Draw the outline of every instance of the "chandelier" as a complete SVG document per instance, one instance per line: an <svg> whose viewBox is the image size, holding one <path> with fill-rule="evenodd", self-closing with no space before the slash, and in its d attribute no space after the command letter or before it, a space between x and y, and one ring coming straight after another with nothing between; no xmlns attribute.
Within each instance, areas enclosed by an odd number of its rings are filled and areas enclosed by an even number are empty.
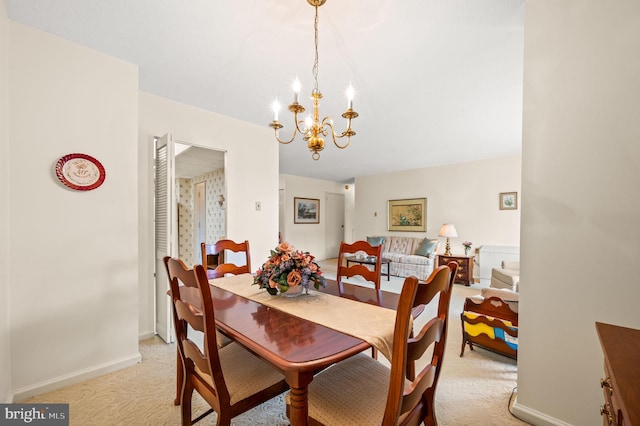
<svg viewBox="0 0 640 426"><path fill-rule="evenodd" d="M320 120L319 105L322 95L318 87L318 8L324 4L327 0L306 0L309 4L315 8L314 30L315 40L315 59L312 70L315 85L310 97L313 101L313 113L304 120L299 120L298 116L304 112L305 108L298 103L300 88L300 83L297 77L293 84L294 98L293 102L288 106L288 110L294 114L294 131L290 140L282 140L279 136L279 131L283 126L278 120L280 105L276 100L273 104L274 120L268 125L274 129L276 140L282 144L290 144L295 138L299 132L307 143L308 148L312 153L312 158L317 161L320 157L320 153L324 148L324 137L330 135L334 143L338 148L343 149L349 145L350 137L357 133L351 128L351 120L359 116L357 112L353 110L353 99L354 91L351 84L347 90L348 108L341 116L347 120L347 129L341 133L336 133L333 126L333 121L330 116L326 116ZM346 137L346 142L342 146L337 140Z"/></svg>

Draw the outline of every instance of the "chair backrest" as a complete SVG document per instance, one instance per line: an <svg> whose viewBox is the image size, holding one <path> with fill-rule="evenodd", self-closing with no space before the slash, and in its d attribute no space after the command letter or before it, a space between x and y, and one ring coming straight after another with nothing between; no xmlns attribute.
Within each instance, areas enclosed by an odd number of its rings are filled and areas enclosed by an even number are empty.
<svg viewBox="0 0 640 426"><path fill-rule="evenodd" d="M427 418L431 418L433 422L425 422L425 424L436 424L434 411L435 393L445 349L449 307L453 283L458 265L452 261L449 265L436 268L426 281L420 284L415 276L406 278L400 296L395 325L391 367L390 385L383 424L397 424L401 415L408 413L402 423L417 424ZM413 307L425 305L432 301L436 295L439 295L437 315L428 321L416 335L412 332L410 319ZM431 349L431 359L414 379L411 370L416 361L421 358L430 347ZM405 380L413 381L411 387L405 387Z"/></svg>
<svg viewBox="0 0 640 426"><path fill-rule="evenodd" d="M225 239L217 241L213 246L211 254L219 256L220 262L214 269L208 272L210 278L215 278L222 277L228 274L236 275L244 273L251 273L250 250L248 241L237 243L231 240ZM233 263L223 263L228 256L223 251L228 250L234 252L245 252L245 265L239 266Z"/></svg>
<svg viewBox="0 0 640 426"><path fill-rule="evenodd" d="M214 245L203 242L200 244L201 248L201 256L202 264L205 269L215 269L219 264L224 263L224 253L214 254Z"/></svg>
<svg viewBox="0 0 640 426"><path fill-rule="evenodd" d="M342 284L342 278L348 278L359 275L368 281L372 282L378 291L380 287L382 245L373 246L366 241L357 241L351 244L345 243L343 240L340 245L337 268L337 280L340 285ZM374 261L368 265L356 263L359 259L355 255L359 252L364 252L369 257L376 257ZM347 268L347 260L355 261ZM369 266L373 266L373 269L369 269Z"/></svg>
<svg viewBox="0 0 640 426"><path fill-rule="evenodd" d="M216 337L215 318L211 293L206 271L202 265L197 265L191 270L179 259L168 257L164 259L170 283L173 306L173 312L178 348L183 364L188 372L187 379L198 380L199 384L210 388L209 383L213 383L215 388L208 393L216 395L220 405L230 405L230 397L221 368ZM196 330L204 331L204 353L187 335L187 324ZM194 306L185 300L186 291L181 292L180 282L185 287L198 290L200 294L200 306Z"/></svg>

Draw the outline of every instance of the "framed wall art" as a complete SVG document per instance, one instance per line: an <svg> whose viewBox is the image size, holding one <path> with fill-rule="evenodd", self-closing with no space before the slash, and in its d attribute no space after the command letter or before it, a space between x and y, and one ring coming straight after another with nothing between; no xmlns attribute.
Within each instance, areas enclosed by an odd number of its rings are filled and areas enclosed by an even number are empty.
<svg viewBox="0 0 640 426"><path fill-rule="evenodd" d="M294 197L294 224L319 224L320 200L318 199L304 198Z"/></svg>
<svg viewBox="0 0 640 426"><path fill-rule="evenodd" d="M516 210L518 207L517 192L507 192L503 193L500 193L499 198L499 204L500 210Z"/></svg>
<svg viewBox="0 0 640 426"><path fill-rule="evenodd" d="M426 229L426 198L417 198L413 199L388 200L388 231L420 231L424 232Z"/></svg>

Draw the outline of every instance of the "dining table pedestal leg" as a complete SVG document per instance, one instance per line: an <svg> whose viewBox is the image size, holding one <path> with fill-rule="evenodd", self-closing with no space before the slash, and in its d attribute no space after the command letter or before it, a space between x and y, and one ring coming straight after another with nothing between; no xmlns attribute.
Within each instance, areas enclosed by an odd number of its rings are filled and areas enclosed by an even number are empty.
<svg viewBox="0 0 640 426"><path fill-rule="evenodd" d="M313 373L298 373L300 374L286 375L286 380L290 387L289 395L290 401L288 414L291 426L306 425L308 424L308 384L313 380Z"/></svg>

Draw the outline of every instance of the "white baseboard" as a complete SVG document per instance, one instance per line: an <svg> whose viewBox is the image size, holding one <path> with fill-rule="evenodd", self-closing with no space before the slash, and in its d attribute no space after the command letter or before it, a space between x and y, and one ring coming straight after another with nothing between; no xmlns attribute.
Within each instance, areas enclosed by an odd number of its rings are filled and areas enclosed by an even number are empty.
<svg viewBox="0 0 640 426"><path fill-rule="evenodd" d="M125 358L111 362L105 363L89 368L54 378L29 386L15 390L12 396L10 394L10 403L48 392L73 384L77 383L136 364L141 361L141 355L138 351L137 353Z"/></svg>
<svg viewBox="0 0 640 426"><path fill-rule="evenodd" d="M522 421L538 426L573 426L573 425L549 416L548 415L518 403L516 395L516 400L512 407L513 414Z"/></svg>
<svg viewBox="0 0 640 426"><path fill-rule="evenodd" d="M149 333L140 334L138 340L141 341L150 339L156 336L155 332L147 332Z"/></svg>

